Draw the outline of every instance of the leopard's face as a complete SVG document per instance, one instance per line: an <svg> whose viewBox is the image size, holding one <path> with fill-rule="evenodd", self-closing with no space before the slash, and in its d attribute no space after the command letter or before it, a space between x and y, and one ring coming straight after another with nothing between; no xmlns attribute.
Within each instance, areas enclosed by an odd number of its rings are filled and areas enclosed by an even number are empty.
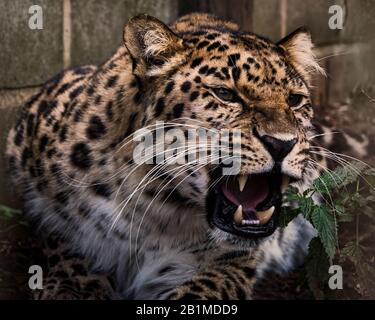
<svg viewBox="0 0 375 320"><path fill-rule="evenodd" d="M144 125L149 126L157 121L163 121L167 124L185 124L187 129L194 127L221 133L228 130L240 132L240 138L232 138L232 147L240 145L240 165L237 171L228 175L223 173L223 163L213 163L214 156L202 167L190 165L195 169L194 180L189 177L178 186L194 203L206 208L208 221L217 236L223 240L252 239L271 235L277 229L282 199L282 193L290 183L303 180L309 156L309 144L308 135L312 128L311 122L313 115L308 84L310 71L318 66L312 57L310 36L302 30L276 44L252 34L210 29L200 32L181 34L181 38L174 39L174 44L179 43L185 48L175 52L149 69L150 81L149 95L152 102L146 113ZM193 183L198 192L189 193L189 185Z"/></svg>

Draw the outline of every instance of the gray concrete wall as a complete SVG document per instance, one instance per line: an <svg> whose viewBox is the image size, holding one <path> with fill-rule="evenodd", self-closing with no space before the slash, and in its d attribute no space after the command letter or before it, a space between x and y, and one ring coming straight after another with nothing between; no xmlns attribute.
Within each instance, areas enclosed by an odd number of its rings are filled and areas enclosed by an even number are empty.
<svg viewBox="0 0 375 320"><path fill-rule="evenodd" d="M15 200L6 173L5 165L2 157L5 144L6 133L14 119L17 107L23 103L42 83L62 69L75 65L92 63L97 64L108 58L121 42L123 26L130 17L138 13L147 13L155 16L168 23L179 15L193 11L211 12L237 21L246 29L268 37L276 41L298 27L305 25L311 30L321 64L326 68L328 77L317 79L314 100L320 114L330 114L337 118L337 122L341 129L363 133L374 132L375 116L375 43L375 0L182 0L11 0L0 0L0 155L0 203L14 204ZM345 13L344 27L341 31L328 29L328 7L334 4L341 5ZM29 7L34 4L38 4L43 8L44 30L32 30L28 27Z"/></svg>
<svg viewBox="0 0 375 320"><path fill-rule="evenodd" d="M41 84L64 68L82 64L100 64L110 57L122 41L123 28L127 20L138 13L147 13L156 17L167 23L175 19L177 15L177 3L173 0L0 0L0 137L0 203L17 207L17 198L7 175L7 170L3 155L5 148L6 135L15 118L18 108L34 93ZM28 24L30 16L29 9L33 5L40 5L43 10L43 30L31 30Z"/></svg>

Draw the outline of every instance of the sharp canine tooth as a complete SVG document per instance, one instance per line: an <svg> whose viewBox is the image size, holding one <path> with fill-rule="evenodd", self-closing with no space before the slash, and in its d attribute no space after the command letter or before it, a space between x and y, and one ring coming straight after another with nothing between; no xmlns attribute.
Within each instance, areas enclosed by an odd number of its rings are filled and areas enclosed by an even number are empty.
<svg viewBox="0 0 375 320"><path fill-rule="evenodd" d="M288 187L290 181L290 177L284 175L282 179L281 190L283 192L285 192Z"/></svg>
<svg viewBox="0 0 375 320"><path fill-rule="evenodd" d="M267 210L263 211L258 211L257 210L256 215L259 220L261 225L262 225L268 222L270 219L272 215L275 210L275 206L273 206Z"/></svg>
<svg viewBox="0 0 375 320"><path fill-rule="evenodd" d="M238 177L239 187L240 191L242 192L248 179L248 175L241 175Z"/></svg>
<svg viewBox="0 0 375 320"><path fill-rule="evenodd" d="M242 207L243 206L239 205L234 214L234 220L237 225L240 225L241 224L243 219Z"/></svg>

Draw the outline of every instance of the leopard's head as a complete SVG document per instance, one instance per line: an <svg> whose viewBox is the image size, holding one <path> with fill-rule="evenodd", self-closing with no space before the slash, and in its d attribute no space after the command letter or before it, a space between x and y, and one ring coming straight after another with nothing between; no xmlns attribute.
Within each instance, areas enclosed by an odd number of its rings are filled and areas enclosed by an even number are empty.
<svg viewBox="0 0 375 320"><path fill-rule="evenodd" d="M234 23L224 21L210 15L194 14L180 19L170 28L154 18L147 16L139 16L131 20L125 29L125 44L133 59L133 70L142 88L145 111L143 127L150 128L158 121L164 121L167 127L175 129L184 128L186 137L188 128L203 128L207 130L239 130L241 141L235 141L233 134L229 133L232 151L235 145L240 146L240 166L235 174L223 175L224 164L209 162L204 165L191 164L182 166L171 174L175 180L172 184L180 199L188 199L189 205L205 208L208 221L215 235L224 240L261 238L271 235L277 227L282 201L282 193L290 183L302 181L307 173L306 169L309 158L309 133L312 128L313 112L310 95L310 79L313 72L322 72L313 54L311 36L306 29L300 28L276 44L252 33L240 31Z"/></svg>

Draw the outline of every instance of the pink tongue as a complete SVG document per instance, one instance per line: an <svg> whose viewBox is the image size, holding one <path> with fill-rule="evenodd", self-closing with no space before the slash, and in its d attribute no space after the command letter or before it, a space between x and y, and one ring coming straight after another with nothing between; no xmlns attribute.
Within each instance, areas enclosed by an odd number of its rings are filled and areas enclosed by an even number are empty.
<svg viewBox="0 0 375 320"><path fill-rule="evenodd" d="M263 176L249 176L245 186L242 192L240 191L237 177L232 178L222 184L222 190L226 198L236 205L242 205L244 212L255 211L256 206L260 203L265 200L269 192L269 184L267 178Z"/></svg>

